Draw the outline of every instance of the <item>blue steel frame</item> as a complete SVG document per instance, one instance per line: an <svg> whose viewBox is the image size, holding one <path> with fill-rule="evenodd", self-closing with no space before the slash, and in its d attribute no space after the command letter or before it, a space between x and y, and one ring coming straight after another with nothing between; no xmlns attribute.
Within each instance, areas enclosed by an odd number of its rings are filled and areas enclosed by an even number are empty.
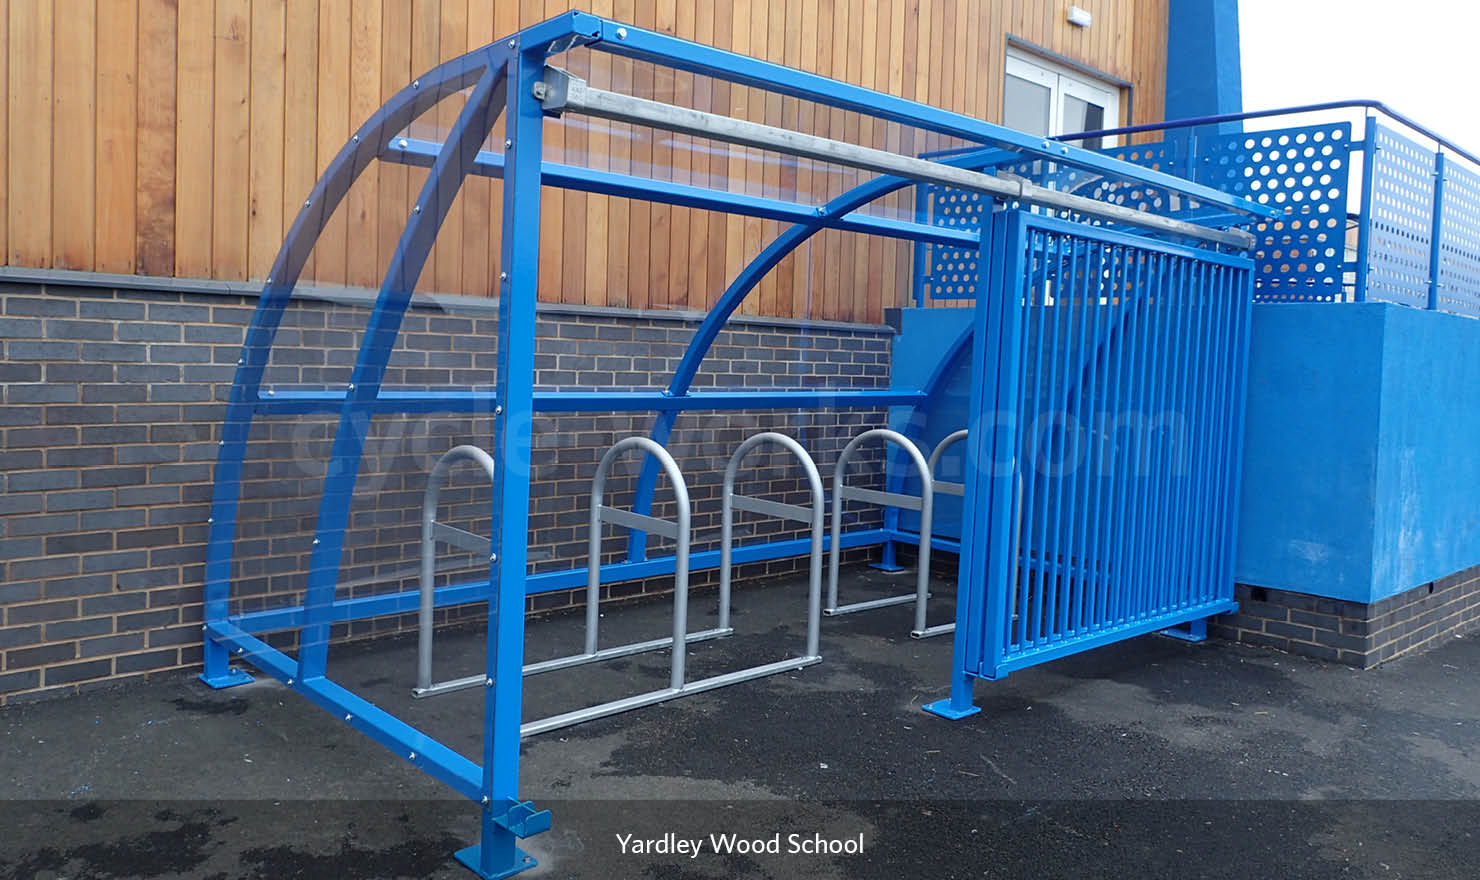
<svg viewBox="0 0 1480 880"><path fill-rule="evenodd" d="M332 160L296 218L271 269L243 345L220 438L205 568L204 682L219 689L252 680L228 661L234 656L271 675L481 806L480 840L457 857L481 878L507 877L535 864L514 841L549 828L550 816L517 797L525 596L584 583L585 569L526 576L529 491L526 474L531 412L654 411L653 439L664 444L679 411L928 405L934 391L689 392L694 375L725 321L766 272L820 229L832 228L974 247L975 234L859 214L856 210L910 182L881 176L821 206L810 206L541 162L543 109L531 90L551 56L581 46L770 91L1016 152L1171 189L1245 214L1266 215L1258 205L1165 174L932 107L574 11L454 59L421 76L372 115ZM436 605L488 602L489 624L482 764L475 763L328 679L327 652L332 624L415 610L417 591L344 600L336 599L337 576L364 438L376 414L475 411L493 416L492 551L487 581L438 588ZM795 221L734 280L699 329L666 391L659 393L534 392L532 378L542 184ZM426 166L429 170L376 299L347 388L262 391L262 380L277 329L309 253L353 182L376 160ZM467 175L501 176L504 181L496 384L494 391L382 389L387 362L432 242ZM248 440L254 417L311 412L340 414L319 509L304 600L301 606L232 615L230 591L236 520ZM472 87L444 145L391 141L392 136L446 97ZM672 573L674 558L643 559L642 535L635 535L626 561L601 567L602 582ZM736 563L806 554L805 539L736 548ZM296 660L262 641L259 633L299 628L300 650ZM502 112L507 149L501 157L478 150ZM883 528L844 535L845 547L877 546L890 538ZM635 508L649 510L656 469L645 468ZM717 566L718 551L693 555L693 570ZM951 164L981 162L980 154L964 154Z"/></svg>
<svg viewBox="0 0 1480 880"><path fill-rule="evenodd" d="M974 366L966 455L973 464L964 489L951 695L924 708L950 720L974 714L972 678L998 679L1009 672L1156 630L1196 640L1209 616L1234 610L1232 563L1242 456L1246 378L1252 298L1252 262L1245 258L1163 243L1020 211L989 214L981 248L984 271L972 326ZM1153 469L1137 500L1128 464L1105 497L1087 465L1059 474L1033 467L1022 427L1040 401L1086 425L1096 370L1105 388L1113 387L1096 406L1135 413L1172 411L1192 413L1192 464L1179 488L1168 470ZM1059 274L1052 312L1067 312L1062 324L1043 302L1043 273L1033 271L1031 242L1055 238L1085 265ZM1143 435L1127 447L1140 468L1153 445ZM1138 251L1145 261L1106 265L1106 254ZM1107 326L1102 319L1118 288L1122 316ZM1104 452L1089 446L1086 460L1102 465ZM1030 337L1029 309L1038 311L1036 340ZM1102 532L1098 520L1112 515L1116 523ZM1088 266L1091 245L1097 247L1096 268ZM1123 385L1120 363L1129 360Z"/></svg>

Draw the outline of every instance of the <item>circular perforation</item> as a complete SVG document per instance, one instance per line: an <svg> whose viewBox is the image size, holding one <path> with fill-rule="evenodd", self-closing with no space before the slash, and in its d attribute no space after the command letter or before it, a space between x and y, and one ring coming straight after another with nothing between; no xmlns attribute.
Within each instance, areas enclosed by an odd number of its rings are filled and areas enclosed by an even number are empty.
<svg viewBox="0 0 1480 880"><path fill-rule="evenodd" d="M1428 299L1434 172L1433 152L1379 125L1376 130L1372 178L1372 192L1367 218L1369 226L1367 298L1426 307Z"/></svg>
<svg viewBox="0 0 1480 880"><path fill-rule="evenodd" d="M927 250L927 269L924 280L932 298L946 299L973 298L976 294L976 280L979 269L978 252L974 249L945 247L941 245L931 245ZM936 224L954 228L975 230L980 228L981 214L988 200L978 193L932 186L928 188L932 221Z"/></svg>
<svg viewBox="0 0 1480 880"><path fill-rule="evenodd" d="M1256 265L1256 301L1331 301L1344 298L1346 201L1351 147L1349 122L1280 130L1222 135L1202 140L1201 180L1224 191L1283 211L1283 218L1253 225L1257 243L1252 255Z"/></svg>

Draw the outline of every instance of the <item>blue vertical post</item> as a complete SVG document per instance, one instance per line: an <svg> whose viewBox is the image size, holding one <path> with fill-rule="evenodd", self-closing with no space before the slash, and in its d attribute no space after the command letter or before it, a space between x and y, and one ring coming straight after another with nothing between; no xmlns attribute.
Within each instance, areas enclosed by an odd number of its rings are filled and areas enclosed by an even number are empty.
<svg viewBox="0 0 1480 880"><path fill-rule="evenodd" d="M987 567L992 556L986 545L998 536L1012 533L999 503L1004 498L997 490L1004 451L1014 455L1016 431L1010 401L1016 400L1016 340L1019 332L1016 287L1023 271L1021 227L1017 212L995 213L988 211L983 216L977 292L972 333L973 357L972 386L963 473L964 487L950 697L924 705L924 711L955 721L981 711L973 702L973 673L979 671L983 651L999 651L1003 621L990 613L994 605L987 594L996 586L1004 586Z"/></svg>
<svg viewBox="0 0 1480 880"><path fill-rule="evenodd" d="M1359 209L1358 243L1357 245L1354 302L1366 302L1370 264L1369 253L1372 218L1372 195L1375 163L1377 151L1376 143L1377 123L1374 115L1366 115L1362 148L1363 163Z"/></svg>
<svg viewBox="0 0 1480 880"><path fill-rule="evenodd" d="M1427 309L1438 310L1441 263L1441 238L1443 222L1443 202L1445 175L1445 155L1441 145L1435 153L1434 184L1432 204L1432 219L1429 262L1429 292Z"/></svg>
<svg viewBox="0 0 1480 880"><path fill-rule="evenodd" d="M496 586L489 605L484 712L483 793L479 843L457 853L458 860L486 880L510 876L537 864L515 845L521 721L525 594L535 330L539 256L542 107L532 88L542 75L545 56L542 45L528 51L517 45L507 72L506 138L496 380L493 455L497 465L492 486L490 579Z"/></svg>

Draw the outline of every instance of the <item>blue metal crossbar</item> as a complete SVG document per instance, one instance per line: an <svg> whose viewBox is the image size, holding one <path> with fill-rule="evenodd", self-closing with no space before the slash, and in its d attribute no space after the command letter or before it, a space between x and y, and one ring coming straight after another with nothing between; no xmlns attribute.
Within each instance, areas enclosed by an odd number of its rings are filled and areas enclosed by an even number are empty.
<svg viewBox="0 0 1480 880"><path fill-rule="evenodd" d="M925 399L922 392L858 389L803 389L766 391L706 391L676 397L658 391L560 392L532 392L531 411L546 413L605 412L669 412L825 408L868 408L916 404ZM385 389L366 405L375 413L490 413L496 408L496 392L469 390L407 390ZM343 390L271 389L258 398L256 411L273 415L340 412L347 395Z"/></svg>
<svg viewBox="0 0 1480 880"><path fill-rule="evenodd" d="M340 623L417 611L419 591L407 591L337 600L331 608L333 622ZM304 625L304 608L300 605L232 615L228 620L247 632L261 633L293 629ZM650 557L638 562L603 563L600 574L601 583L615 583L674 574L676 561L673 555ZM737 565L799 556L810 552L810 539L799 538L740 545L733 549L733 562ZM588 574L585 566L569 569L531 574L527 577L525 595L530 596L573 589L586 585ZM485 580L441 587L434 592L434 607L447 607L487 601L493 592L493 583ZM894 534L882 529L865 529L843 533L840 543L844 549L858 549L878 546L888 539L903 537L917 543L917 538L909 534ZM722 561L721 550L694 551L690 556L690 572L718 569ZM831 538L824 535L824 550L831 547Z"/></svg>
<svg viewBox="0 0 1480 880"><path fill-rule="evenodd" d="M639 197L656 203L732 213L786 222L806 221L816 216L819 208L812 205L729 192L722 193L711 188L556 163L543 163L542 180L545 185L591 193L629 198ZM975 244L976 236L970 233L853 212L835 220L836 228L845 231L962 246ZM437 155L440 145L429 141L395 138L391 142L380 158L428 168ZM497 179L503 177L503 156L489 151L479 151L471 173Z"/></svg>
<svg viewBox="0 0 1480 880"><path fill-rule="evenodd" d="M567 13L441 65L418 78L372 115L330 162L281 245L247 332L222 427L212 499L205 581L204 681L219 688L251 679L228 662L234 656L277 678L480 805L480 840L457 857L482 878L506 877L535 865L515 841L548 828L548 815L518 797L525 606L528 595L585 581L586 570L527 575L530 492L526 475L534 412L645 411L656 413L652 438L664 443L680 411L839 407L925 407L934 390L870 391L807 389L689 394L697 368L728 318L767 272L819 230L833 228L953 246L977 246L981 238L972 230L864 215L860 209L908 184L902 177L879 176L823 205L813 206L546 163L542 157L543 108L533 89L553 57L578 45L964 139L981 148L940 164L976 168L1003 151L1165 190L1217 209L1222 224L1237 216L1273 219L1278 212L1249 199L1102 154L1022 134L981 120L581 13ZM437 588L434 605L487 603L488 628L481 762L476 764L329 680L327 658L331 625L417 609L417 590L348 600L338 599L339 569L365 440L376 415L411 412L477 413L492 416L489 575L483 582ZM533 388L541 194L543 184L780 220L792 224L734 279L696 333L665 392L537 392ZM347 386L342 389L264 389L263 378L276 334L310 251L353 183L377 159L423 165L428 171L376 296ZM391 354L437 231L469 175L503 178L495 383L490 390L397 389L384 386ZM337 414L301 607L230 615L234 546L248 439L256 415ZM390 140L439 101L466 90L467 96L443 144ZM681 564L675 558L643 560L643 535L634 534L627 561L599 569L601 582L671 573ZM786 541L737 548L736 562L804 554L804 542ZM292 659L252 633L297 628L300 652ZM841 546L870 546L895 538L896 531L870 530L841 536ZM501 115L506 143L502 156L479 150ZM649 510L653 481L645 471L636 494L636 513ZM717 552L693 554L692 569L718 564Z"/></svg>

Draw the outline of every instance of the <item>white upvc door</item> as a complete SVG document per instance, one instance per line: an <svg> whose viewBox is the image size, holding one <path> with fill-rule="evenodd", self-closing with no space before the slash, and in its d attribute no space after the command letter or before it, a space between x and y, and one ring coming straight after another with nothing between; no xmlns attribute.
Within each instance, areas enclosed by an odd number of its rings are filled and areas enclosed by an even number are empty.
<svg viewBox="0 0 1480 880"><path fill-rule="evenodd" d="M1120 124L1119 113L1119 88L1040 59L1009 52L1006 61L1004 88L1003 125L1037 135L1049 137L1070 133L1116 127ZM1114 137L1093 139L1079 145L1095 149L1115 144Z"/></svg>

